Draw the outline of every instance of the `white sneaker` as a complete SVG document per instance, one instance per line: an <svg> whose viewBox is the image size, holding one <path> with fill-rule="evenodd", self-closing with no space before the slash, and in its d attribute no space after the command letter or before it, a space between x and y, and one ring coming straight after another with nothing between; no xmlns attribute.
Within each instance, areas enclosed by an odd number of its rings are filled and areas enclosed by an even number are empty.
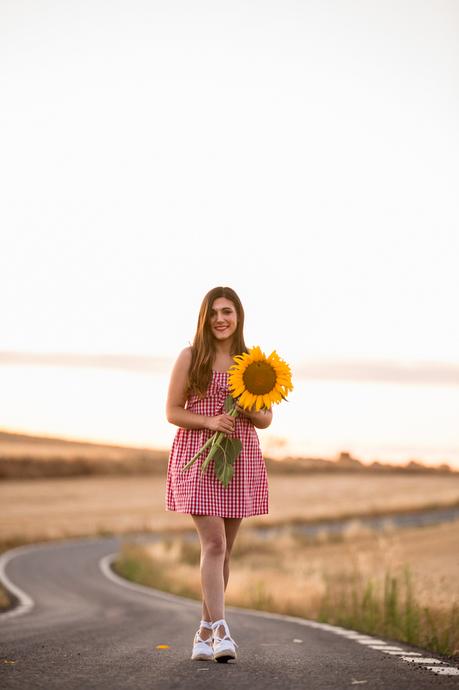
<svg viewBox="0 0 459 690"><path fill-rule="evenodd" d="M238 647L237 643L231 638L229 629L225 619L221 619L212 623L213 637L213 657L216 662L226 662L231 659L236 660L237 656L235 647ZM220 626L223 626L225 630L225 634L223 638L221 638L217 635L217 631Z"/></svg>
<svg viewBox="0 0 459 690"><path fill-rule="evenodd" d="M207 629L212 629L211 624L206 621L202 620L200 626L195 635L192 652L191 659L196 660L213 660L212 635L207 640L203 640L200 635L200 628L203 627Z"/></svg>

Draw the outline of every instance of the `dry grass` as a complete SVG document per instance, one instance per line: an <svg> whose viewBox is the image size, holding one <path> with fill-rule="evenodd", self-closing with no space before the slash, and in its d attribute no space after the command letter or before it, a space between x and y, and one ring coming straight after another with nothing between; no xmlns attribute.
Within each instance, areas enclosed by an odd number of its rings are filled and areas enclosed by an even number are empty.
<svg viewBox="0 0 459 690"><path fill-rule="evenodd" d="M0 583L0 610L8 608L10 605L10 598L7 592L4 587Z"/></svg>
<svg viewBox="0 0 459 690"><path fill-rule="evenodd" d="M26 480L12 480L0 483L0 503L2 507L2 519L0 525L0 545L7 546L30 541L109 533L121 534L136 531L171 531L195 528L189 515L165 510L165 476L143 475L130 477L105 476ZM459 503L459 475L440 475L362 474L333 474L326 473L300 476L273 475L269 477L270 495L270 514L247 519L244 524L261 525L311 521L323 519L417 509L434 505L450 505Z"/></svg>
<svg viewBox="0 0 459 690"><path fill-rule="evenodd" d="M0 432L0 479L32 479L98 475L129 475L149 473L163 475L167 467L168 455L166 451L150 449L134 448L72 441L56 438L37 437Z"/></svg>
<svg viewBox="0 0 459 690"><path fill-rule="evenodd" d="M256 608L330 622L405 641L451 656L459 656L459 522L432 527L397 531L377 535L356 524L338 541L331 541L325 532L316 540L299 536L287 528L281 537L266 539L243 527L237 537L231 560L231 573L225 599L228 605ZM199 542L191 543L177 535L147 546L124 544L116 568L124 576L157 588L200 599L201 589L199 568L200 554Z"/></svg>

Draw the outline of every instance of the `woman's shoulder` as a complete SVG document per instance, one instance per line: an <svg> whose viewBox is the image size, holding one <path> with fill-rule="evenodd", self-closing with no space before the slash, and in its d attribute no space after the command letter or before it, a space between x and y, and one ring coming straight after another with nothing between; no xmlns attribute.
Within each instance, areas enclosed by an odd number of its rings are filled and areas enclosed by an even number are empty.
<svg viewBox="0 0 459 690"><path fill-rule="evenodd" d="M192 347L190 346L186 346L188 347L183 348L179 354L179 358L181 358L187 361L191 362L192 356Z"/></svg>
<svg viewBox="0 0 459 690"><path fill-rule="evenodd" d="M182 375L186 376L191 366L192 356L192 347L186 347L181 350L175 361L173 368L173 375L178 373Z"/></svg>
<svg viewBox="0 0 459 690"><path fill-rule="evenodd" d="M176 360L176 363L183 366L188 366L188 368L191 364L192 358L192 348L191 346L187 346L181 350Z"/></svg>

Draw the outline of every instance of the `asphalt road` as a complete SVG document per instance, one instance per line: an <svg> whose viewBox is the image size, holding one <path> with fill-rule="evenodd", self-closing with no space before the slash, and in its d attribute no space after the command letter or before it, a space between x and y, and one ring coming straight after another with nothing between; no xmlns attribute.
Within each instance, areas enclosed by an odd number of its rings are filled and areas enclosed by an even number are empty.
<svg viewBox="0 0 459 690"><path fill-rule="evenodd" d="M0 616L0 685L1 689L123 690L216 688L220 690L319 689L337 690L354 687L383 690L425 690L459 687L459 669L441 657L408 645L302 619L227 607L226 615L233 637L239 645L237 661L221 664L211 661L192 661L190 657L193 637L199 623L201 609L198 602L141 587L122 580L112 573L109 562L123 541L133 541L131 537L83 539L39 544L11 550L0 557L0 580L18 596L18 607Z"/></svg>

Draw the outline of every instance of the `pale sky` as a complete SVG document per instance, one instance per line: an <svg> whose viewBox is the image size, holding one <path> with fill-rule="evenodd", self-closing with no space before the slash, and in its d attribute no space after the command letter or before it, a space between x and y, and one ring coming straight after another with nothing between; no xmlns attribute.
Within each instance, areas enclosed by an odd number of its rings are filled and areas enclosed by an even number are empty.
<svg viewBox="0 0 459 690"><path fill-rule="evenodd" d="M130 0L125 2L0 0L0 235L1 351L132 354L172 358L192 339L202 296L215 285L231 285L239 294L246 310L246 342L298 364L315 359L459 363L459 229L459 5L456 1L305 2Z"/></svg>

